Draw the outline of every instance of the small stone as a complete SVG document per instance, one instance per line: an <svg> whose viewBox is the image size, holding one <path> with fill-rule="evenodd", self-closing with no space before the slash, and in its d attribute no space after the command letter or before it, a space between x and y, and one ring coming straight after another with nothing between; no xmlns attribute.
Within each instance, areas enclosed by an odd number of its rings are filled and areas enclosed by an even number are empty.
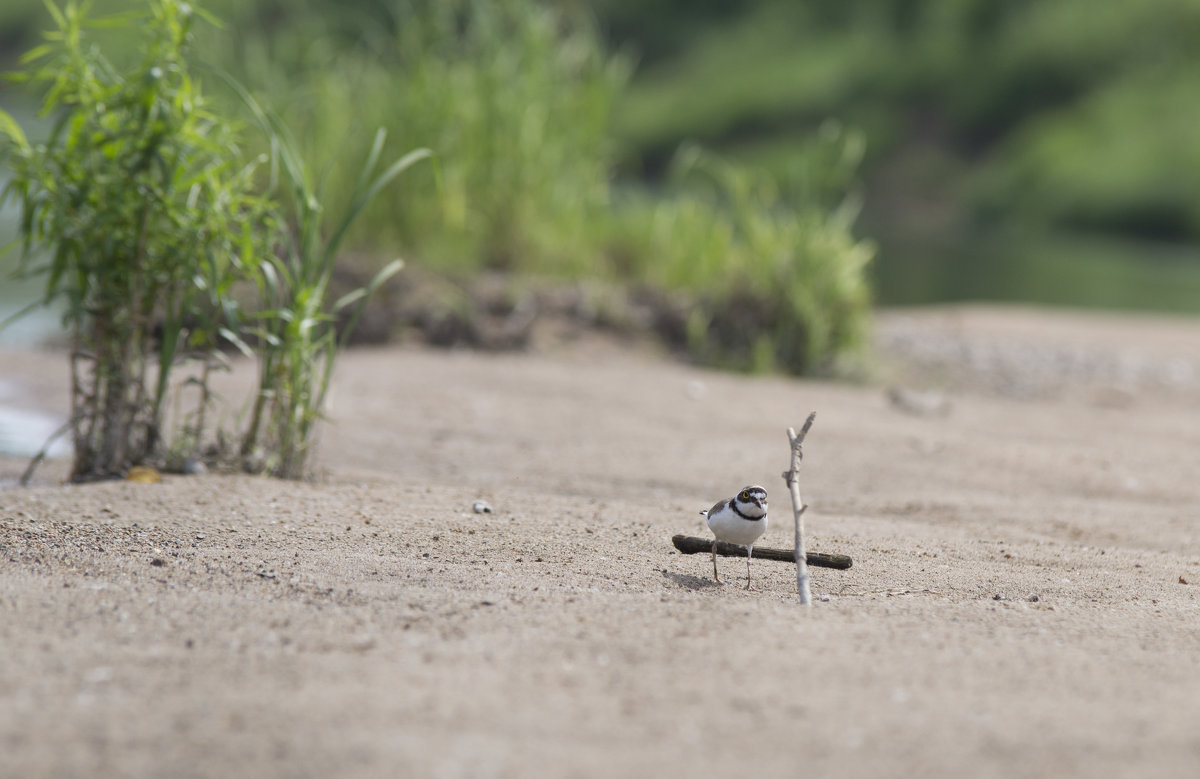
<svg viewBox="0 0 1200 779"><path fill-rule="evenodd" d="M188 475L203 475L207 473L207 467L205 463L195 458L188 458L183 461L182 470L183 474Z"/></svg>
<svg viewBox="0 0 1200 779"><path fill-rule="evenodd" d="M162 482L162 476L156 469L146 466L133 466L127 473L125 479L130 482L153 483L158 483Z"/></svg>
<svg viewBox="0 0 1200 779"><path fill-rule="evenodd" d="M266 457L264 453L261 449L256 449L244 458L242 465L243 469L246 473L254 474L258 474L263 472L266 468Z"/></svg>
<svg viewBox="0 0 1200 779"><path fill-rule="evenodd" d="M161 567L166 565L166 561L159 557L156 557L151 560L150 566Z"/></svg>
<svg viewBox="0 0 1200 779"><path fill-rule="evenodd" d="M947 416L951 410L951 403L944 393L936 391L923 391L900 387L892 387L887 390L886 396L892 407L900 411L917 416L931 417L936 416Z"/></svg>
<svg viewBox="0 0 1200 779"><path fill-rule="evenodd" d="M1027 598L1027 602L1040 602L1040 597L1036 594L1030 594Z"/></svg>
<svg viewBox="0 0 1200 779"><path fill-rule="evenodd" d="M478 514L489 513L493 513L492 507L486 502L482 500L478 500L473 503L472 508L474 512Z"/></svg>

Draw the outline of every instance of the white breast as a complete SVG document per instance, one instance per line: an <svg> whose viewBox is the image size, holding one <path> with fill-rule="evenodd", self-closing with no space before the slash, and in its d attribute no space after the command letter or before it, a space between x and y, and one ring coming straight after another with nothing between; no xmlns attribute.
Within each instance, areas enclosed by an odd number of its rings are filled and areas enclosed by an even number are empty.
<svg viewBox="0 0 1200 779"><path fill-rule="evenodd" d="M767 517L764 513L761 519L751 521L740 516L726 504L720 510L709 514L706 518L707 524L718 540L745 546L753 544L757 539L761 537L767 528Z"/></svg>

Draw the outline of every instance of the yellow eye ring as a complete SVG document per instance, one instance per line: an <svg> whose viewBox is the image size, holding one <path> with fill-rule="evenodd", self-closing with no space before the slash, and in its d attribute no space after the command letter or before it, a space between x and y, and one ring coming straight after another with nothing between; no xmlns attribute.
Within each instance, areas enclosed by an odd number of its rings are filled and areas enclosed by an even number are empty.
<svg viewBox="0 0 1200 779"><path fill-rule="evenodd" d="M750 498L748 491L743 491L739 496L741 500L749 500Z"/></svg>

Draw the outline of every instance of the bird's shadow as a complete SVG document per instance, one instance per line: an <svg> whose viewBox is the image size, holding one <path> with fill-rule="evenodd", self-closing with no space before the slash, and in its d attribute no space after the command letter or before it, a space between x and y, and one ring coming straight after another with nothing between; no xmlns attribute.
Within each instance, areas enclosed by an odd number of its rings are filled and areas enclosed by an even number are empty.
<svg viewBox="0 0 1200 779"><path fill-rule="evenodd" d="M696 576L671 572L663 570L663 576L678 586L691 590L697 590L723 587L724 583L715 581L710 578Z"/></svg>

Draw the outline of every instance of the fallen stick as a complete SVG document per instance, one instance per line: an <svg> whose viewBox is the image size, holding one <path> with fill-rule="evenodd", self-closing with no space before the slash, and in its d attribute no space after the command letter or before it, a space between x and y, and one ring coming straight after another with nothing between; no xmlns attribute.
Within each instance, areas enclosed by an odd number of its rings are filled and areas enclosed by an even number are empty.
<svg viewBox="0 0 1200 779"><path fill-rule="evenodd" d="M844 570L852 567L852 558L846 555L809 552L805 556L808 565ZM687 536L680 534L671 538L674 545L682 554L711 553L713 546L712 539ZM794 549L763 548L756 546L755 553L762 559L794 563L795 559ZM743 546L719 541L716 546L716 553L723 556L744 557L746 553Z"/></svg>

